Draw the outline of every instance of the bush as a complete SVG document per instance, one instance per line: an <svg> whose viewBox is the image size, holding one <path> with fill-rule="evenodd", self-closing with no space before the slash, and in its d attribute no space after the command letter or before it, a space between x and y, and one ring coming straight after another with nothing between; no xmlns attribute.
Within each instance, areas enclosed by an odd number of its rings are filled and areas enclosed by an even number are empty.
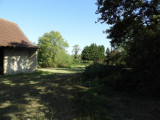
<svg viewBox="0 0 160 120"><path fill-rule="evenodd" d="M67 67L74 63L73 58L72 56L71 56L66 53L60 53L56 55L54 63L54 67Z"/></svg>
<svg viewBox="0 0 160 120"><path fill-rule="evenodd" d="M158 75L152 79L144 72L142 71L135 71L134 69L130 68L126 68L122 65L115 65L117 66L111 65L107 65L96 63L97 64L93 64L87 67L86 68L84 73L83 74L84 77L83 81L84 85L94 88L95 87L99 87L103 88L108 87L112 89L120 91L124 91L128 93L133 93L141 95L150 96L156 96L156 97L160 94L160 90L159 85L160 87L160 83L159 79L160 79L159 75Z"/></svg>
<svg viewBox="0 0 160 120"><path fill-rule="evenodd" d="M83 72L84 79L84 83L88 86L102 86L100 87L104 86L115 87L117 83L121 78L121 73L123 70L123 66L118 65L120 66L107 65L96 63L91 65L87 67L86 68L84 74Z"/></svg>

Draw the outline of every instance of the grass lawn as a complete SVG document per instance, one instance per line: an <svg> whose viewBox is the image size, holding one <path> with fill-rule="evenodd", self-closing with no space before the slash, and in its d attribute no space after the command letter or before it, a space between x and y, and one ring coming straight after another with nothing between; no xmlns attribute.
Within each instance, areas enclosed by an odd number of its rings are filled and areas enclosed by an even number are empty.
<svg viewBox="0 0 160 120"><path fill-rule="evenodd" d="M116 93L112 91L108 91L105 96L102 92L104 90L100 90L100 93L94 93L94 89L90 90L82 85L79 81L81 77L81 73L84 69L84 67L75 67L73 68L59 68L41 69L36 72L32 74L18 75L4 76L0 76L0 120L155 120L160 120L160 101L156 100L129 96L124 95L121 93ZM101 119L101 116L106 116Z"/></svg>
<svg viewBox="0 0 160 120"><path fill-rule="evenodd" d="M46 69L42 69L32 74L21 75L1 76L0 77L0 120L42 120L46 119L51 120L57 119L58 120L70 120L76 117L77 115L75 111L76 111L73 100L74 96L74 85L70 82L80 76L80 74L84 69L84 67L78 67L76 68L71 68L73 69L68 68Z"/></svg>

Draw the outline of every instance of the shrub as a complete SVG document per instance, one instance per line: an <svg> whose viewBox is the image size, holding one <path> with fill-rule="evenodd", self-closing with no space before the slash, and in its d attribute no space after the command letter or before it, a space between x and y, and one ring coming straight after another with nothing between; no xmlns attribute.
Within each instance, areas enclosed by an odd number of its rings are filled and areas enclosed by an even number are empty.
<svg viewBox="0 0 160 120"><path fill-rule="evenodd" d="M121 79L121 73L123 70L123 66L118 65L120 66L107 65L96 63L91 65L87 67L86 68L84 74L83 72L84 78L85 76L84 82L90 84L88 85L93 85L106 86L115 87L117 83L118 80Z"/></svg>
<svg viewBox="0 0 160 120"><path fill-rule="evenodd" d="M159 75L155 76L154 79L150 79L154 77L148 77L147 73L142 71L137 71L134 69L130 68L126 68L122 65L115 65L117 66L111 65L107 65L96 63L86 67L85 71L83 74L84 78L83 81L84 85L91 87L104 87L102 88L108 87L112 89L120 91L124 91L128 93L142 94L144 95L153 96L157 97L160 93L160 87L159 89L160 84L159 79L160 79Z"/></svg>

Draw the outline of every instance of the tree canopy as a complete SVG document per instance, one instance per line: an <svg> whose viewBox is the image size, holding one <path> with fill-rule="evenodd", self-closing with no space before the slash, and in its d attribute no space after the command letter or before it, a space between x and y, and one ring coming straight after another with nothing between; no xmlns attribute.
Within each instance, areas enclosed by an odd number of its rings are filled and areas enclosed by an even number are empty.
<svg viewBox="0 0 160 120"><path fill-rule="evenodd" d="M105 23L106 23L112 26L104 32L108 34L107 38L111 39L110 44L116 49L120 47L123 47L125 56L126 57L122 59L125 60L126 67L131 68L133 76L140 76L131 81L133 82L129 81L131 83L136 85L134 86L145 86L146 89L148 85L151 89L152 87L152 92L160 91L158 87L155 86L160 85L160 80L159 82L160 77L159 73L160 69L160 48L159 50L160 42L160 1L158 0L97 0L97 4L98 8L96 12L96 13L101 15L99 19L98 17L98 22ZM125 78L127 78L126 75Z"/></svg>
<svg viewBox="0 0 160 120"><path fill-rule="evenodd" d="M98 0L97 3L98 7L97 14L101 14L101 16L98 20L98 21L112 25L111 29L106 30L106 32L111 40L111 44L114 48L115 47L123 46L128 53L129 57L128 56L128 60L131 60L132 66L132 68L135 63L144 64L149 64L144 62L154 61L159 59L160 51L158 47L160 44L160 1L158 0L105 0Z"/></svg>
<svg viewBox="0 0 160 120"><path fill-rule="evenodd" d="M81 49L80 49L79 45L74 45L73 47L73 51L72 51L74 55L74 59L77 59L78 58L78 54Z"/></svg>
<svg viewBox="0 0 160 120"><path fill-rule="evenodd" d="M68 43L63 39L61 34L59 32L55 31L51 31L50 33L46 33L41 37L39 38L38 43L39 48L40 46L39 55L39 64L44 67L51 67L55 66L55 61L59 61L56 59L60 58L59 56L63 55L61 54L66 54L65 48L68 47Z"/></svg>
<svg viewBox="0 0 160 120"><path fill-rule="evenodd" d="M96 44L92 44L89 46L87 46L83 49L82 54L82 60L86 60L97 61L104 58L104 55L105 49L103 45L101 46L97 46Z"/></svg>
<svg viewBox="0 0 160 120"><path fill-rule="evenodd" d="M106 33L110 33L109 34L108 38L111 38L111 42L112 46L120 45L121 44L126 44L124 43L130 41L134 41L133 39L135 38L132 38L137 36L137 37L141 35L145 32L149 33L150 31L148 30L153 30L155 31L159 29L160 15L160 1L158 0L97 0L98 9L96 12L97 14L101 14L101 17L97 20L103 23L108 23L106 24L114 25L108 30L106 30ZM144 30L148 29L147 30L147 31Z"/></svg>

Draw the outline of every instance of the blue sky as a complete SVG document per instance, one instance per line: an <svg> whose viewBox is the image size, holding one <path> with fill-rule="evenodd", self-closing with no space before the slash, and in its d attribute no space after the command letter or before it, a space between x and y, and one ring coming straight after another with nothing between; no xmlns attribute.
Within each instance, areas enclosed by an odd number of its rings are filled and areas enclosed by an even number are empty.
<svg viewBox="0 0 160 120"><path fill-rule="evenodd" d="M110 27L106 24L95 23L95 22L99 16L95 14L97 7L95 4L97 0L0 0L0 18L6 19L13 22L17 23L22 30L29 39L29 40L33 42L38 43L38 38L42 36L43 36L44 33L49 32L52 30L60 32L64 39L68 42L70 47L67 49L68 53L72 54L72 49L74 45L78 44L82 50L86 45L90 45L91 43L95 43L98 45L103 45L106 47L110 47L109 40L106 39L106 34L103 34L103 31Z"/></svg>

